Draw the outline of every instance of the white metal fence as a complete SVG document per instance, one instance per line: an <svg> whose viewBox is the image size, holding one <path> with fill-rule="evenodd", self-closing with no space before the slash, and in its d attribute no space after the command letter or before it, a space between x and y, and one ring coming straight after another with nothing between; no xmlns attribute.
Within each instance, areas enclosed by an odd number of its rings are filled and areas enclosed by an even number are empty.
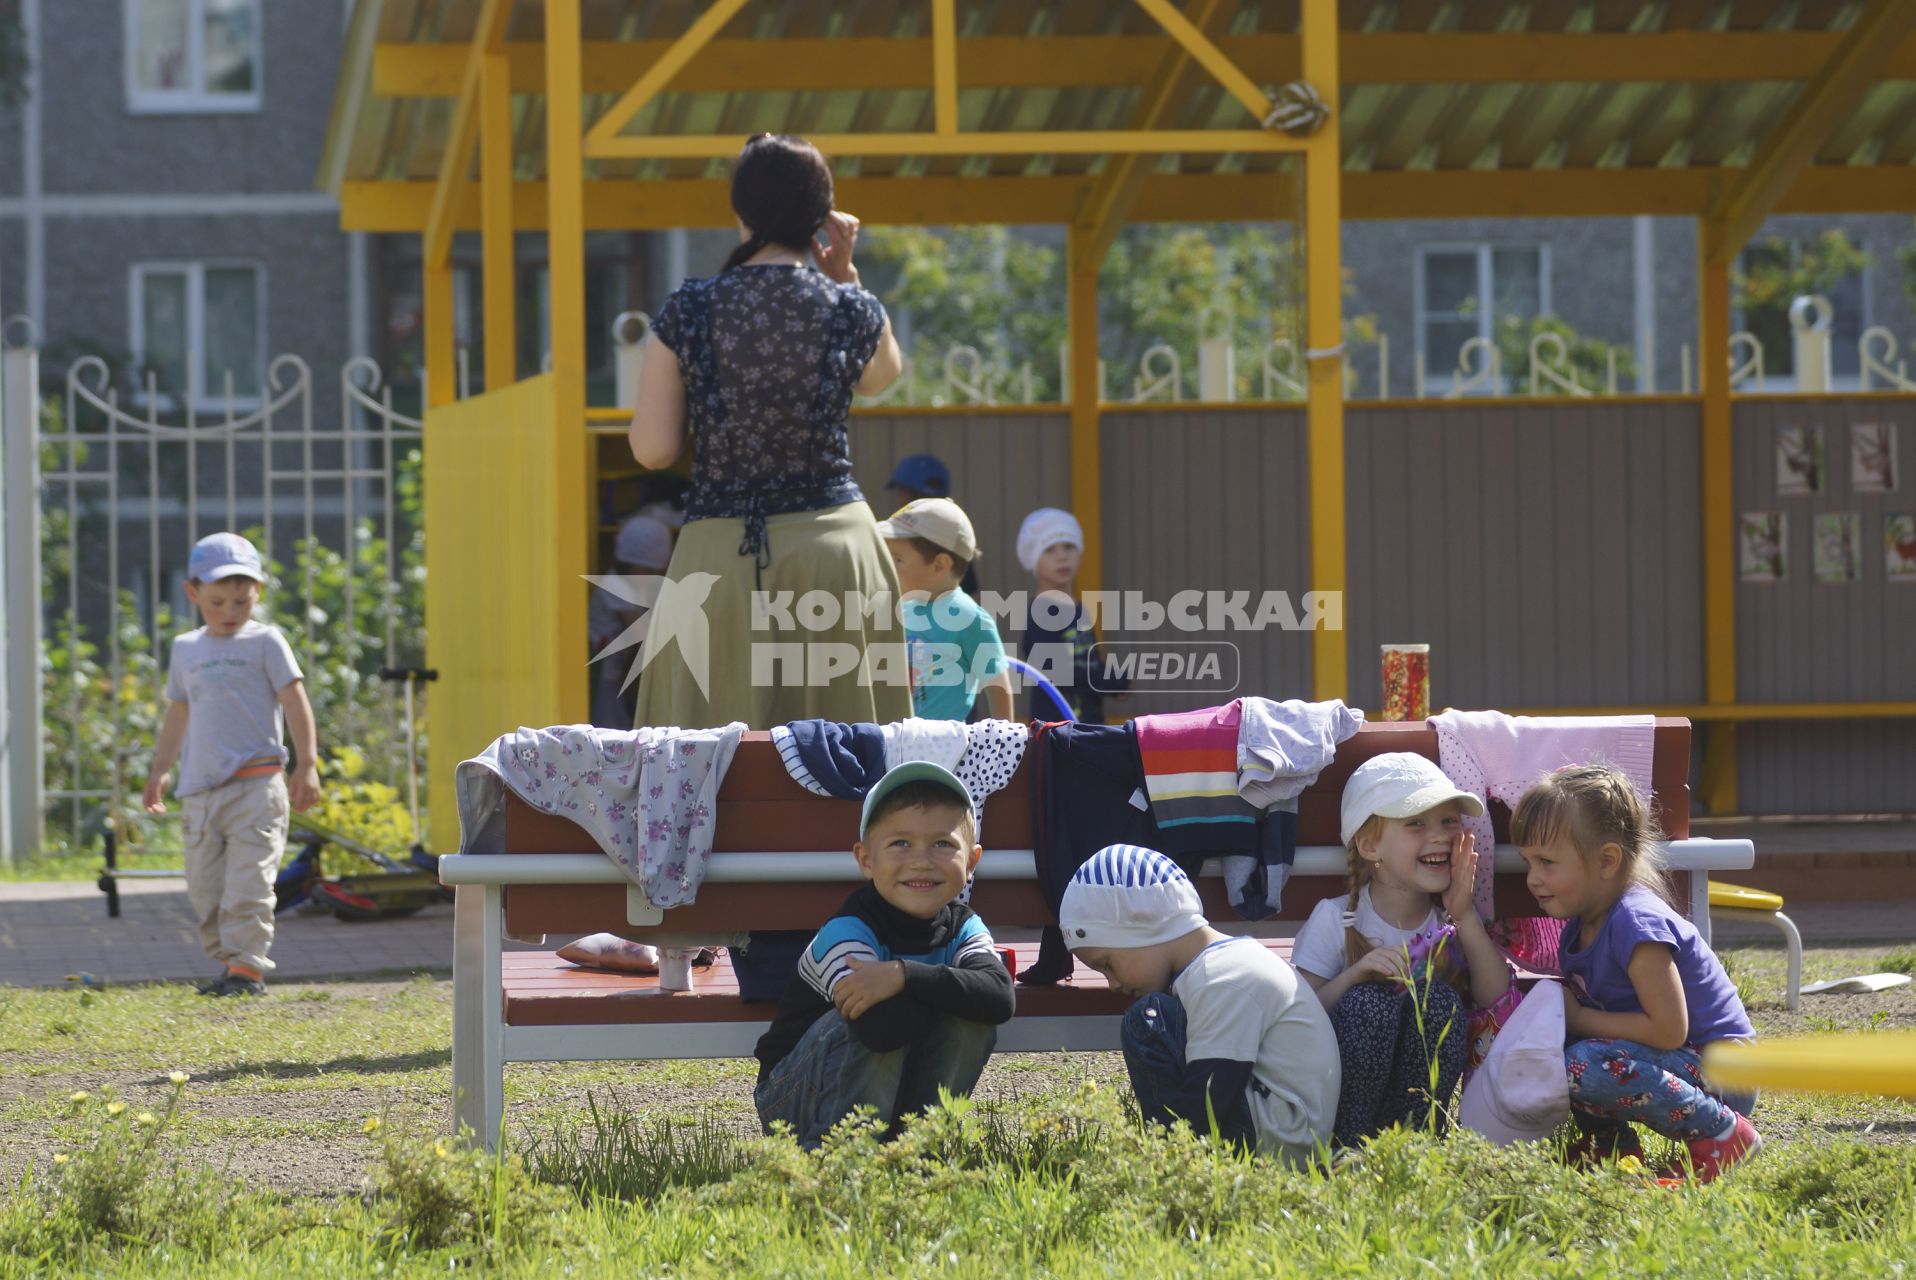
<svg viewBox="0 0 1916 1280"><path fill-rule="evenodd" d="M313 370L294 354L272 360L259 397L245 405L232 394L230 376L219 407L209 413L186 397L175 403L153 379L129 389L96 357L75 362L56 396L46 396L30 346L6 350L6 525L9 838L1 851L88 844L101 828L136 814L157 719L164 710L165 661L171 637L200 623L185 594L185 562L196 539L223 528L252 536L277 577L263 598L260 614L281 626L299 656L319 722L321 752L350 745L363 759L363 778L403 788L406 769L403 700L378 672L423 659L422 538L415 512L421 423L399 409L374 362L356 358L338 371L336 422L316 420Z"/></svg>
<svg viewBox="0 0 1916 1280"><path fill-rule="evenodd" d="M1619 364L1627 348L1609 343L1602 359L1576 360L1564 336L1546 328L1506 346L1487 337L1471 337L1435 368L1423 349L1412 352L1409 394L1412 399L1556 395L1585 398L1649 393L1656 383L1645 369L1629 375ZM1304 401L1307 379L1301 352L1288 338L1278 338L1258 348L1238 347L1230 335L1201 337L1184 349L1170 342L1155 342L1141 353L1134 368L1113 369L1099 361L1098 385L1103 403L1277 401ZM1839 387L1834 377L1833 309L1827 299L1812 294L1793 304L1788 353L1767 350L1757 333L1733 333L1725 355L1732 389L1742 392L1916 391L1898 336L1882 325L1866 328L1855 343L1857 378ZM1058 403L1070 380L1064 347L1032 358L989 358L978 344L958 343L940 352L928 347L905 353L904 374L879 396L861 398L860 404L897 408ZM1391 336L1379 331L1374 338L1343 350L1347 399L1392 399ZM627 367L636 369L643 330L614 333L624 388ZM1694 394L1697 383L1694 347L1680 344L1678 394ZM1040 359L1058 372L1050 384L1036 374ZM1252 360L1248 375L1239 377L1239 361ZM1787 378L1777 379L1771 371L1788 367Z"/></svg>

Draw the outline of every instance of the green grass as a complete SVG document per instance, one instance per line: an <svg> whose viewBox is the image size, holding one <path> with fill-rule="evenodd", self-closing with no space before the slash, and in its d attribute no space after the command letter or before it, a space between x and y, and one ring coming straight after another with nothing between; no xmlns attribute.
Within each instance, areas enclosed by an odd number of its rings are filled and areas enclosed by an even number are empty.
<svg viewBox="0 0 1916 1280"><path fill-rule="evenodd" d="M500 1162L434 1144L450 1094L450 984L427 978L277 986L266 1001L206 1001L177 984L97 991L0 989L0 1279L37 1274L132 1276L427 1276L458 1269L527 1276L633 1268L655 1275L1409 1275L1440 1271L1524 1274L1877 1275L1916 1272L1916 1103L1772 1093L1756 1113L1769 1145L1760 1161L1711 1188L1663 1190L1614 1172L1572 1173L1542 1149L1496 1151L1473 1139L1394 1135L1322 1171L1226 1158L1191 1140L1137 1129L1115 1054L1002 1055L991 1064L974 1105L884 1147L856 1134L819 1157L753 1135L750 1061L520 1065L507 1072L510 1159ZM1870 997L1806 998L1800 1014L1782 1009L1782 952L1754 946L1729 953L1762 1034L1916 1024L1916 996L1908 987ZM1886 968L1881 948L1812 950L1806 979ZM104 1114L108 1094L130 1104L117 1118Z"/></svg>
<svg viewBox="0 0 1916 1280"><path fill-rule="evenodd" d="M1472 1136L1388 1135L1328 1165L1301 1170L1221 1152L1190 1135L1140 1127L1112 1091L1086 1087L1059 1097L1043 1114L1012 1118L963 1103L913 1124L899 1141L881 1145L871 1129L848 1125L820 1152L806 1155L784 1139L739 1138L707 1124L639 1125L606 1115L529 1153L498 1160L393 1124L359 1136L369 1166L364 1195L338 1200L250 1194L227 1178L181 1169L170 1153L163 1116L139 1125L131 1109L109 1119L98 1097L72 1104L87 1134L58 1169L21 1179L0 1209L0 1277L35 1274L130 1276L425 1276L466 1268L506 1276L589 1273L618 1265L661 1276L818 1276L1401 1275L1459 1271L1520 1275L1883 1275L1916 1258L1916 1168L1903 1149L1849 1143L1777 1153L1713 1186L1664 1189L1623 1171L1573 1172L1542 1146L1499 1150Z"/></svg>
<svg viewBox="0 0 1916 1280"><path fill-rule="evenodd" d="M71 881L89 882L96 879L104 867L104 858L99 852L50 852L8 862L0 862L0 883ZM178 870L181 866L182 851L176 848L129 853L123 851L116 859L116 864L122 869L159 869Z"/></svg>

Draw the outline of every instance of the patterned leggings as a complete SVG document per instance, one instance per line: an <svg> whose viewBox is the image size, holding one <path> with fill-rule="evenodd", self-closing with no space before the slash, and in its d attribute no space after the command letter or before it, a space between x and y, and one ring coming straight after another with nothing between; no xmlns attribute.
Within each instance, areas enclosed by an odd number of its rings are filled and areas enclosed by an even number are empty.
<svg viewBox="0 0 1916 1280"><path fill-rule="evenodd" d="M1748 1116L1754 1108L1754 1094L1726 1094L1709 1088L1702 1079L1699 1053L1694 1045L1663 1051L1623 1039L1593 1038L1572 1042L1565 1051L1572 1114L1581 1129L1594 1134L1610 1134L1637 1122L1668 1138L1684 1141L1716 1137L1730 1125L1733 1111Z"/></svg>
<svg viewBox="0 0 1916 1280"><path fill-rule="evenodd" d="M1342 1058L1342 1085L1334 1127L1334 1141L1347 1147L1394 1125L1445 1127L1443 1108L1454 1092L1463 1071L1469 1041L1461 999L1453 988L1441 981L1418 984L1425 1005L1421 1030L1411 992L1399 984L1379 981L1354 986L1329 1014ZM1436 1095L1431 1094L1431 1063L1437 1064Z"/></svg>

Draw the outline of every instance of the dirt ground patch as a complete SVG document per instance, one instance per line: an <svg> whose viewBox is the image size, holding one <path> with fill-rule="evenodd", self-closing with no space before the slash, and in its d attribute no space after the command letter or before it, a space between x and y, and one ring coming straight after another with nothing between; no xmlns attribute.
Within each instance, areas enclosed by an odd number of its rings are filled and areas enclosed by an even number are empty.
<svg viewBox="0 0 1916 1280"><path fill-rule="evenodd" d="M334 1196L355 1193L375 1156L375 1142L363 1130L369 1117L441 1127L450 1109L450 983L441 979L279 985L267 1001L209 1003L176 986L109 990L86 998L74 991L0 991L0 1177L12 1183L30 1165L44 1170L55 1152L84 1140L106 1094L147 1109L164 1104L169 1070L189 1071L180 1120L169 1136L183 1162L226 1170L252 1187L296 1195ZM589 1099L605 1109L686 1119L708 1117L743 1134L757 1129L751 1101L756 1065L748 1060L514 1065L507 1073L509 1133L521 1147L546 1141L560 1127L586 1123ZM1804 997L1798 1012L1783 1008L1781 952L1745 947L1728 953L1761 1036L1916 1028L1916 986L1870 995ZM1916 1146L1916 1104L1874 1099L1771 1094L1758 1106L1758 1126L1773 1143L1821 1142L1845 1138ZM976 1092L982 1106L1022 1110L1058 1096L1086 1077L1122 1083L1122 1058L1116 1054L1000 1054L991 1061ZM1883 959L1883 948L1825 948L1810 953L1804 980L1870 971ZM68 1103L77 1090L91 1095L87 1104Z"/></svg>

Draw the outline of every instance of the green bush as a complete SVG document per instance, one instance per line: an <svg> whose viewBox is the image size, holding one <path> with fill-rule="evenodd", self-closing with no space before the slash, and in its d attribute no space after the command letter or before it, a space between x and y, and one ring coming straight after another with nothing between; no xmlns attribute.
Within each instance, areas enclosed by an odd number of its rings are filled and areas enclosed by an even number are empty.
<svg viewBox="0 0 1916 1280"><path fill-rule="evenodd" d="M395 824L390 810L403 801L406 731L403 694L377 677L387 660L385 637L391 630L396 664L418 666L424 662L424 543L420 523L419 452L398 460L394 482L401 541L391 549L395 572L387 574L388 547L371 520L360 521L348 553L305 539L294 546L290 565L273 558L265 566L274 580L255 615L280 627L300 658L323 752L340 771L338 804L360 817L350 818L329 804L329 817L378 847L403 848L414 839L409 819ZM132 866L145 854L176 856L180 846L176 823L147 821L139 799L166 705L164 656L153 643L198 625L197 617L176 617L164 603L147 606L126 590L118 592L112 635L89 634L68 611L56 618L43 649L44 740L48 792L118 792L119 804L92 798L48 804L46 854L55 857L98 851L105 832L115 830ZM66 599L65 511L53 510L42 527L48 599ZM415 707L422 813L427 776L423 699ZM239 531L260 543L260 528Z"/></svg>
<svg viewBox="0 0 1916 1280"><path fill-rule="evenodd" d="M93 1241L116 1246L170 1244L199 1249L213 1248L232 1231L231 1208L240 1193L238 1185L206 1168L186 1168L167 1146L167 1135L179 1118L187 1077L177 1071L170 1076L170 1090L156 1111L118 1098L109 1090L96 1095L84 1090L70 1095L72 1142L53 1156L49 1177L36 1184L30 1174L22 1181L12 1213L0 1218L0 1252L31 1256ZM38 1212L20 1214L23 1203Z"/></svg>
<svg viewBox="0 0 1916 1280"><path fill-rule="evenodd" d="M379 1143L377 1162L362 1191L362 1201L382 1224L381 1231L390 1242L415 1251L446 1249L494 1257L544 1241L552 1228L554 1215L570 1203L563 1190L533 1181L519 1156L509 1152L495 1156L465 1138L441 1138L415 1126L372 1120L366 1126Z"/></svg>

